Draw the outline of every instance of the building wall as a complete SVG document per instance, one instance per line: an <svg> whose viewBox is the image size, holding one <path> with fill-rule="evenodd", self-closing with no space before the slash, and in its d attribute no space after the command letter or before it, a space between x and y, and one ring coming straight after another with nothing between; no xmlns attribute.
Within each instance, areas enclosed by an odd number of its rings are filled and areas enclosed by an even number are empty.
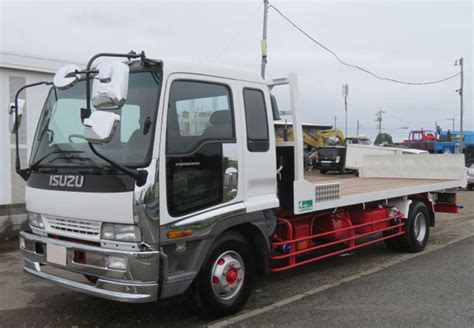
<svg viewBox="0 0 474 328"><path fill-rule="evenodd" d="M22 69L0 68L0 109L0 150L0 204L15 204L24 202L24 182L15 172L15 136L10 134L9 127L11 120L8 114L9 104L14 101L14 97L18 89L23 85L47 80L48 81L52 80L53 74ZM19 97L26 100L20 132L20 156L22 163L22 167L26 166L34 136L38 119L50 87L42 86L38 86L26 90Z"/></svg>

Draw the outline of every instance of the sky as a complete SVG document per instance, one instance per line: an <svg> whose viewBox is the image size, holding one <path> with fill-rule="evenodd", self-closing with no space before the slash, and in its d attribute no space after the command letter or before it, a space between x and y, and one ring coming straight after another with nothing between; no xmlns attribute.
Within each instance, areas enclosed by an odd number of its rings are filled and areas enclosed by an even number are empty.
<svg viewBox="0 0 474 328"><path fill-rule="evenodd" d="M145 51L150 58L179 58L227 64L259 71L263 10L262 1L119 1L0 1L0 51L86 63L89 57L99 52L112 52ZM370 70L380 75L404 81L421 82L437 80L459 72L459 67L454 66L455 60L463 56L465 65L464 98L464 130L474 130L472 67L473 53L473 1L380 1L269 1L313 37L338 54L343 60ZM380 108L383 112L382 129L398 140L406 139L409 129L434 129L436 120L443 129L453 128L449 118L454 118L458 130L460 113L459 96L456 92L460 85L460 77L439 84L424 86L401 85L379 80L352 68L344 67L331 55L305 37L270 9L268 24L268 51L267 78L283 77L291 72L298 73L303 118L305 122L333 125L337 115L337 128L344 129L344 100L342 96L342 84L349 84L348 109L348 135L355 135L357 119L360 123L360 133L374 138L377 133L375 114ZM289 106L286 90L279 90L277 94L281 111Z"/></svg>

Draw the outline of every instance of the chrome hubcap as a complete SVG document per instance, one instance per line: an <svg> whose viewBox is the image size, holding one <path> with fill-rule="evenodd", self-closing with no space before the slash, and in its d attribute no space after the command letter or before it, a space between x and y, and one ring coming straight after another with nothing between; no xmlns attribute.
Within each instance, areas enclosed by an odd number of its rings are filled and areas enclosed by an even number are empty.
<svg viewBox="0 0 474 328"><path fill-rule="evenodd" d="M236 251L226 251L217 258L213 266L211 273L211 284L213 292L219 299L228 300L235 296L241 290L245 276L245 267L241 256Z"/></svg>
<svg viewBox="0 0 474 328"><path fill-rule="evenodd" d="M427 228L426 224L427 224L425 215L422 213L418 213L415 218L414 223L414 234L416 239L421 243L424 239L426 234Z"/></svg>

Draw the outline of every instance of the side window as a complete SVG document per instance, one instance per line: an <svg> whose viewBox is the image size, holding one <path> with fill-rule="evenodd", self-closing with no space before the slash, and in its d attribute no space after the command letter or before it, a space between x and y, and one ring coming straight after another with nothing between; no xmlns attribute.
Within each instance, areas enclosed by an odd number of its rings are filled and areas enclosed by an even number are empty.
<svg viewBox="0 0 474 328"><path fill-rule="evenodd" d="M224 85L204 82L190 81L174 81L171 87L169 109L167 123L167 154L190 153L207 141L217 140L224 141L234 141L234 136L233 115L231 105L230 89Z"/></svg>
<svg viewBox="0 0 474 328"><path fill-rule="evenodd" d="M179 80L172 83L170 90L167 120L166 158L167 196L168 210L171 215L176 217L223 203L232 199L235 195L233 186L237 183L237 172L228 173L230 165L237 171L237 163L232 161L226 153L226 148L231 144L236 142L232 103L230 89L222 84L183 80ZM227 176L232 176L233 180Z"/></svg>
<svg viewBox="0 0 474 328"><path fill-rule="evenodd" d="M247 147L250 152L265 152L269 150L269 141L268 122L264 94L261 90L245 88L243 92L247 131Z"/></svg>

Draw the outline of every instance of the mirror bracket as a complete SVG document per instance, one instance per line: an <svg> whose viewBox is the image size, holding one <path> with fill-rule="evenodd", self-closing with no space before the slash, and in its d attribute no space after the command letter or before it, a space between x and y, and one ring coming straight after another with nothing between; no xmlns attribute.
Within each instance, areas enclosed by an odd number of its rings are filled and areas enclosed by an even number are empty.
<svg viewBox="0 0 474 328"><path fill-rule="evenodd" d="M144 62L146 61L146 57L144 51L138 54L133 51L129 51L131 52L125 54L117 53L100 53L95 55L91 57L87 65L84 73L86 78L86 107L84 113L85 114L91 113L91 75L93 71L91 71L92 65L97 58L104 57L126 58L129 60L136 58L140 58Z"/></svg>

